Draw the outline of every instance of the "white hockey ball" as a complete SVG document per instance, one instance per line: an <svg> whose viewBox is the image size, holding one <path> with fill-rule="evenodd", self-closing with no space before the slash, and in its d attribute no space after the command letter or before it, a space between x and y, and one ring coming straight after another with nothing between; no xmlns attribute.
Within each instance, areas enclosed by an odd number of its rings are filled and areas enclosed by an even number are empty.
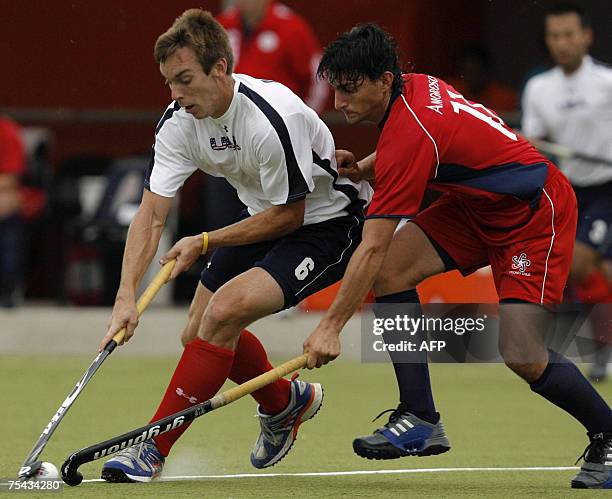
<svg viewBox="0 0 612 499"><path fill-rule="evenodd" d="M59 478L58 470L54 464L47 462L43 462L41 466L37 471L32 480L42 481L47 480L54 480Z"/></svg>

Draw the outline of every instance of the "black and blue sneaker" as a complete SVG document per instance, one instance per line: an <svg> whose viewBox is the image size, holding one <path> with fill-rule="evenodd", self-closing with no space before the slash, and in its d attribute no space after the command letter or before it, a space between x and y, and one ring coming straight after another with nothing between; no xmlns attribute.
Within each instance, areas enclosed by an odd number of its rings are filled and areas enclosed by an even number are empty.
<svg viewBox="0 0 612 499"><path fill-rule="evenodd" d="M612 489L612 433L599 433L597 434L588 434L590 442L586 449L576 463L584 457L584 462L578 474L571 480L571 488L592 489Z"/></svg>
<svg viewBox="0 0 612 499"><path fill-rule="evenodd" d="M391 409L384 411L376 417L374 421L387 412L391 412L388 423L376 430L372 435L356 438L353 442L353 449L356 454L367 459L394 459L406 456L426 456L440 454L450 450L450 444L440 420L434 424L423 420L403 409L402 404L396 409Z"/></svg>
<svg viewBox="0 0 612 499"><path fill-rule="evenodd" d="M109 482L119 483L136 482L149 482L161 475L165 459L160 453L152 439L137 445L125 449L119 452L111 459L104 464L101 475L101 478Z"/></svg>
<svg viewBox="0 0 612 499"><path fill-rule="evenodd" d="M308 383L295 379L298 376L293 376L291 384L291 391L289 404L283 411L275 415L268 415L262 412L259 406L256 411L260 422L261 431L251 453L251 462L254 467L259 469L272 466L281 460L290 450L297 436L298 429L301 424L314 416L321 407L323 399L323 390L321 385L317 383Z"/></svg>

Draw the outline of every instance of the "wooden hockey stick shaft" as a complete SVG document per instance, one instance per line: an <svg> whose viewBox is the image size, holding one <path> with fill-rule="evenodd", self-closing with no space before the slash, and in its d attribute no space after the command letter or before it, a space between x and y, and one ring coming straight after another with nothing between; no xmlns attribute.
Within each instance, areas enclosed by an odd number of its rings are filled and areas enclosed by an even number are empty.
<svg viewBox="0 0 612 499"><path fill-rule="evenodd" d="M244 383L219 394L212 398L210 402L213 409L224 406L264 387L293 372L305 367L307 359L307 354L302 355L284 363L263 374Z"/></svg>
<svg viewBox="0 0 612 499"><path fill-rule="evenodd" d="M177 261L173 259L165 264L158 272L142 294L138 300L136 305L138 312L139 317L149 305L160 289L168 280ZM113 337L113 341L118 344L122 342L126 332L126 328L124 327L117 332Z"/></svg>

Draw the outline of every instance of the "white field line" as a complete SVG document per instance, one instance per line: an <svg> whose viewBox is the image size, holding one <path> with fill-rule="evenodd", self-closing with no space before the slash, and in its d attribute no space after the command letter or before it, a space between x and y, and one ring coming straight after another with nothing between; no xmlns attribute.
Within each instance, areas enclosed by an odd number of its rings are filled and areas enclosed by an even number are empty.
<svg viewBox="0 0 612 499"><path fill-rule="evenodd" d="M213 479L242 478L258 478L281 477L315 477L338 476L365 475L390 474L427 473L452 472L509 472L516 471L520 472L533 471L570 471L580 469L577 467L466 467L464 468L436 468L414 469L369 470L353 471L321 472L285 473L253 473L213 475L173 476L164 476L158 480L163 481L192 480ZM82 481L85 483L101 482L104 480L98 479L91 479Z"/></svg>

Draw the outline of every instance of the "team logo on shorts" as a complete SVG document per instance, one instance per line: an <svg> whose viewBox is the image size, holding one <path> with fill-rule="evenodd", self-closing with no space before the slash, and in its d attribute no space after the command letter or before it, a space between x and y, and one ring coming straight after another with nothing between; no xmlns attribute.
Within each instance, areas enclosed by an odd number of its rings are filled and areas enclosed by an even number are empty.
<svg viewBox="0 0 612 499"><path fill-rule="evenodd" d="M531 266L531 261L527 257L526 253L522 253L518 256L512 256L512 269L514 270L509 272L512 274L518 274L526 276L531 276L531 273L526 272L527 267Z"/></svg>

